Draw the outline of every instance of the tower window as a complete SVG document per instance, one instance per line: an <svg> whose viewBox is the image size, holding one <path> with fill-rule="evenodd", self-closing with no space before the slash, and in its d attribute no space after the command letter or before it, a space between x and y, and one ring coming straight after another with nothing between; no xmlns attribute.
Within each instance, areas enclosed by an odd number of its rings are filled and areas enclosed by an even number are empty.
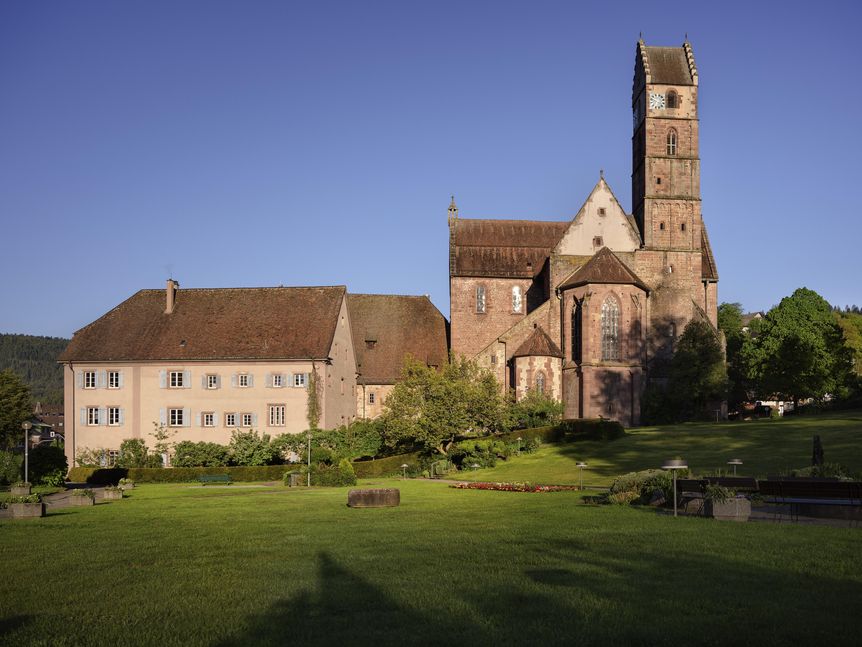
<svg viewBox="0 0 862 647"><path fill-rule="evenodd" d="M683 223L681 225L681 231L686 231L686 225L687 224Z"/></svg>
<svg viewBox="0 0 862 647"><path fill-rule="evenodd" d="M620 356L619 341L619 321L620 317L619 304L612 296L608 296L604 302L601 309L602 360L618 360Z"/></svg>
<svg viewBox="0 0 862 647"><path fill-rule="evenodd" d="M593 246L596 247L602 247L603 245L603 237L599 236L595 236L593 239Z"/></svg>
<svg viewBox="0 0 862 647"><path fill-rule="evenodd" d="M538 371L536 375L535 382L535 387L536 391L540 394L545 394L545 375L543 371Z"/></svg>
<svg viewBox="0 0 862 647"><path fill-rule="evenodd" d="M674 129L670 129L667 135L667 155L671 156L675 156L677 152L677 134Z"/></svg>
<svg viewBox="0 0 862 647"><path fill-rule="evenodd" d="M664 230L665 228L665 224L664 222L660 222L659 227L660 230Z"/></svg>
<svg viewBox="0 0 862 647"><path fill-rule="evenodd" d="M572 313L572 357L575 362L580 364L582 360L582 301L575 299L575 304Z"/></svg>
<svg viewBox="0 0 862 647"><path fill-rule="evenodd" d="M484 286L477 286L476 291L476 313L486 313L486 294Z"/></svg>
<svg viewBox="0 0 862 647"><path fill-rule="evenodd" d="M656 179L656 184L659 185L661 184L661 178L659 177L657 178Z"/></svg>
<svg viewBox="0 0 862 647"><path fill-rule="evenodd" d="M520 313L522 310L522 288L519 286L513 286L512 291L512 313Z"/></svg>
<svg viewBox="0 0 862 647"><path fill-rule="evenodd" d="M666 97L666 104L668 109L674 109L679 107L679 101L677 93L673 90L668 90Z"/></svg>

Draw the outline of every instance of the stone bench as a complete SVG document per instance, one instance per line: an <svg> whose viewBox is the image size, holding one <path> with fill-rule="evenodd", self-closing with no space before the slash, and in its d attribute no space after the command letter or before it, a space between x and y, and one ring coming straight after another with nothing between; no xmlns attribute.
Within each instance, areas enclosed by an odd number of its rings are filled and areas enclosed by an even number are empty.
<svg viewBox="0 0 862 647"><path fill-rule="evenodd" d="M348 492L348 507L394 507L400 505L400 490L393 488L376 488L372 489L353 489Z"/></svg>

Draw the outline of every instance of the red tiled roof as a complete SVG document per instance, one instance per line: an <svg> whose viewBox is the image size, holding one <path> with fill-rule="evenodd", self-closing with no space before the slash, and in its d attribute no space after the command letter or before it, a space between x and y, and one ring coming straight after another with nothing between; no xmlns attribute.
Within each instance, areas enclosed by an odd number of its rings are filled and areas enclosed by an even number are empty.
<svg viewBox="0 0 862 647"><path fill-rule="evenodd" d="M591 283L602 284L633 284L648 292L649 287L615 255L607 247L603 247L585 264L577 270L560 285L560 289L565 289Z"/></svg>
<svg viewBox="0 0 862 647"><path fill-rule="evenodd" d="M681 85L694 85L689 67L685 49L681 47L664 47L647 46L643 48L646 52L652 82L658 84Z"/></svg>
<svg viewBox="0 0 862 647"><path fill-rule="evenodd" d="M513 357L538 356L563 357L562 352L541 327L536 326L531 334L517 350L513 353Z"/></svg>
<svg viewBox="0 0 862 647"><path fill-rule="evenodd" d="M322 359L328 357L337 322L338 315L346 290L344 286L324 287L177 289L174 312L165 315L166 290L141 290L94 322L76 332L66 350L61 356L61 361L118 361L248 359Z"/></svg>
<svg viewBox="0 0 862 647"><path fill-rule="evenodd" d="M540 272L551 252L568 227L568 222L529 221L523 220L472 220L458 219L453 224L450 253L452 263L451 272L453 276L516 277L532 278Z"/></svg>
<svg viewBox="0 0 862 647"><path fill-rule="evenodd" d="M407 354L431 366L442 366L448 361L447 320L426 296L349 294L347 299L360 384L392 384L400 377L404 359Z"/></svg>
<svg viewBox="0 0 862 647"><path fill-rule="evenodd" d="M701 250L702 254L702 279L718 281L718 276L717 267L709 241L705 225L702 228L702 246Z"/></svg>

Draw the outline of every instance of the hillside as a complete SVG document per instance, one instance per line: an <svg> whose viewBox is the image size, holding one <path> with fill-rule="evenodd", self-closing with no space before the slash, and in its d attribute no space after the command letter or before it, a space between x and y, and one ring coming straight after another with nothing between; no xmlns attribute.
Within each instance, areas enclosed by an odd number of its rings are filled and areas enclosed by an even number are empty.
<svg viewBox="0 0 862 647"><path fill-rule="evenodd" d="M69 339L15 334L0 334L0 370L12 369L30 386L34 400L47 404L60 404L63 400L63 376L62 367L57 363L57 359L69 343Z"/></svg>

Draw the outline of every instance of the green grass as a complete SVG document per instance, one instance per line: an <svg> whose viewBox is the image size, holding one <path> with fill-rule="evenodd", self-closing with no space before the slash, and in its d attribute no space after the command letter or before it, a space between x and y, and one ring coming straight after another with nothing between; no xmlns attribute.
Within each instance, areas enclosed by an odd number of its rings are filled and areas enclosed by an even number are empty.
<svg viewBox="0 0 862 647"><path fill-rule="evenodd" d="M762 523L737 524L692 518L673 518L648 509L584 506L578 493L535 494L454 490L441 483L422 481L376 481L402 488L402 506L389 509L347 509L346 489L230 488L153 485L138 486L125 501L58 511L43 519L0 522L0 548L4 573L0 586L0 643L12 645L262 645L319 644L382 645L661 644L854 644L862 630L862 616L853 611L862 597L862 554L858 529Z"/></svg>
<svg viewBox="0 0 862 647"><path fill-rule="evenodd" d="M667 459L681 456L696 473L730 469L725 462L736 456L745 462L738 470L738 474L763 477L810 465L813 434L820 434L826 461L843 465L854 475L862 474L862 412L854 411L827 415L791 417L775 420L728 422L718 424L696 423L662 427L647 427L628 430L626 438L608 442L579 442L555 445L543 445L536 453L498 462L496 467L460 473L456 476L465 480L526 481L543 483L578 484L577 461L586 461L590 468L584 472L585 484L607 486L618 474L658 467Z"/></svg>

